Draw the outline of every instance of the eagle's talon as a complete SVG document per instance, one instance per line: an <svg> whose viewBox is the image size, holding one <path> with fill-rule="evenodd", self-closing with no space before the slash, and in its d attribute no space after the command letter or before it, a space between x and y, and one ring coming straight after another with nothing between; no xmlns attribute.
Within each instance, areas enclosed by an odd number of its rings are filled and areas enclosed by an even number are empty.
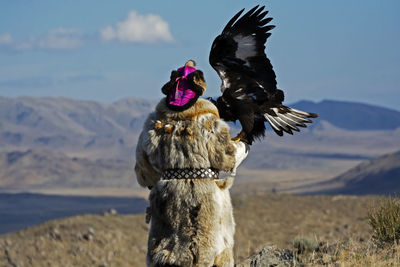
<svg viewBox="0 0 400 267"><path fill-rule="evenodd" d="M237 136L231 139L232 141L236 142L236 143L240 141L248 143L248 141L246 137L246 133L242 130Z"/></svg>
<svg viewBox="0 0 400 267"><path fill-rule="evenodd" d="M242 139L238 136L235 137L231 139L231 140L237 143L238 142Z"/></svg>

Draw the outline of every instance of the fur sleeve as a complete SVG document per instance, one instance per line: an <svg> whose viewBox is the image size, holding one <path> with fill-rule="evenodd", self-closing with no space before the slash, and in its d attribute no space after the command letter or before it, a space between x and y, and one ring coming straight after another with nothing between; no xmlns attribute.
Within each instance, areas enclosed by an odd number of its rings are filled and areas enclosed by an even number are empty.
<svg viewBox="0 0 400 267"><path fill-rule="evenodd" d="M234 170L236 161L235 158L236 149L231 140L231 138L228 125L220 119L215 119L211 128L211 133L208 140L207 144L207 148L209 156L209 160L212 167L220 170L226 172L231 172Z"/></svg>
<svg viewBox="0 0 400 267"><path fill-rule="evenodd" d="M161 176L160 172L154 169L154 168L150 162L148 154L149 145L150 139L149 132L151 129L151 125L153 125L155 118L155 114L153 113L149 115L149 116L144 125L144 127L139 137L138 143L136 149L136 162L135 169L137 180L140 185L144 187L155 186Z"/></svg>

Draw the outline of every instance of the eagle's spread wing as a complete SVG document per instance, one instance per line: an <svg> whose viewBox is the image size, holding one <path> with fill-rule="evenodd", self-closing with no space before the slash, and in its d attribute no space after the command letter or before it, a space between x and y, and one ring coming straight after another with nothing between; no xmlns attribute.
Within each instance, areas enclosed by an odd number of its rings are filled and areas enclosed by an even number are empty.
<svg viewBox="0 0 400 267"><path fill-rule="evenodd" d="M244 9L239 12L231 19L218 37L214 41L211 48L209 60L212 67L216 70L222 81L221 89L223 92L227 88L233 89L236 93L240 93L252 96L253 92L255 98L262 97L261 101L265 101L265 97L273 93L277 90L276 85L276 77L271 64L264 51L267 38L272 34L268 32L276 26L270 25L266 25L273 19L269 17L265 18L269 11L263 11L264 7L259 8L256 6L241 17L239 16L243 13ZM242 91L240 86L245 86Z"/></svg>
<svg viewBox="0 0 400 267"><path fill-rule="evenodd" d="M296 110L282 105L284 98L283 91L277 88L276 75L270 62L265 53L265 43L272 33L268 32L276 26L267 24L273 19L266 16L269 11L264 11L264 7L256 6L242 16L244 9L237 13L227 24L220 35L213 42L209 58L210 64L217 72L222 81L221 88L223 95L215 101L221 116L225 120L240 121L250 143L256 138L264 135L265 128L264 121L268 122L276 133L281 136L285 132L293 135L292 130L299 131L297 126L306 127L305 123L313 122L307 118L318 116L314 114Z"/></svg>

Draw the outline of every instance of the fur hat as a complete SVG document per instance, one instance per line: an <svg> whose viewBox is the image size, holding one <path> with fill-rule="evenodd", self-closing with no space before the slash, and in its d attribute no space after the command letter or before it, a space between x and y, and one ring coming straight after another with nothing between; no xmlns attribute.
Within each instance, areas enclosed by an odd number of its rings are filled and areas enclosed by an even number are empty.
<svg viewBox="0 0 400 267"><path fill-rule="evenodd" d="M171 72L170 81L162 87L162 91L166 96L167 105L171 110L181 111L186 109L190 107L197 101L198 97L204 94L206 90L206 85L202 71L195 69L196 64L194 60L190 60L186 62L185 66Z"/></svg>

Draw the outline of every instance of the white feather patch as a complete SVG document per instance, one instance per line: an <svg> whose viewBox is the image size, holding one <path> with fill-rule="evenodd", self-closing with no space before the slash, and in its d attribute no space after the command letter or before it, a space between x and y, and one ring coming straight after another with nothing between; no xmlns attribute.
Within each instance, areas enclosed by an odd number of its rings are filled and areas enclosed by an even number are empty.
<svg viewBox="0 0 400 267"><path fill-rule="evenodd" d="M264 116L268 121L272 127L276 129L278 131L282 130L276 125L275 126L275 122L273 120L272 122L272 117L270 115L266 114Z"/></svg>
<svg viewBox="0 0 400 267"><path fill-rule="evenodd" d="M278 116L279 117L275 117L275 119L287 132L291 127L292 126L283 120Z"/></svg>
<svg viewBox="0 0 400 267"><path fill-rule="evenodd" d="M219 75L222 81L221 88L221 90L222 94L225 90L225 89L230 87L230 84L225 71L222 70L218 70Z"/></svg>
<svg viewBox="0 0 400 267"><path fill-rule="evenodd" d="M237 50L235 54L238 58L245 60L249 57L251 57L257 55L257 53L255 49L256 45L256 41L253 36L248 36L238 35L233 38L238 44Z"/></svg>
<svg viewBox="0 0 400 267"><path fill-rule="evenodd" d="M306 116L310 116L310 114L306 112L298 110L293 108L289 108L290 110L296 113L302 114L302 115Z"/></svg>
<svg viewBox="0 0 400 267"><path fill-rule="evenodd" d="M295 121L287 117L280 113L277 114L280 119L282 120L286 119L287 121L284 122L288 125L288 126L294 130L299 131L299 129L293 125L289 123L290 122L294 124L297 125L299 124ZM288 120L289 122L287 122Z"/></svg>
<svg viewBox="0 0 400 267"><path fill-rule="evenodd" d="M302 122L310 122L310 120L300 116L302 116L302 114L297 113L293 113L291 112L287 114L297 119Z"/></svg>
<svg viewBox="0 0 400 267"><path fill-rule="evenodd" d="M280 121L277 121L275 117L271 116L269 116L271 120L272 121L278 125L280 130L281 127L283 126L278 122Z"/></svg>

